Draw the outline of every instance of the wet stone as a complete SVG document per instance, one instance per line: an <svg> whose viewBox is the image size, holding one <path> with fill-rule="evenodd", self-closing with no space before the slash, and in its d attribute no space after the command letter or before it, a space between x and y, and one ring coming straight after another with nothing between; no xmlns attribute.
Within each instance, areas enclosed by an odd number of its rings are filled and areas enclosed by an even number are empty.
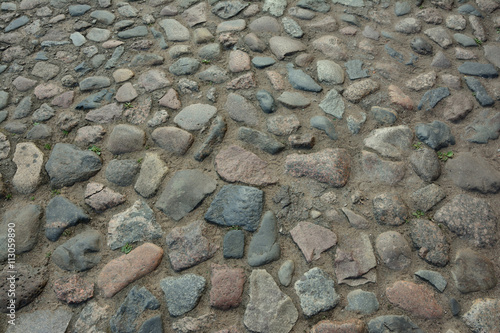
<svg viewBox="0 0 500 333"><path fill-rule="evenodd" d="M346 310L351 311L362 314L367 315L371 314L375 312L379 309L379 303L375 294L371 292L364 291L360 289L356 289L348 293L347 297L348 303Z"/></svg>
<svg viewBox="0 0 500 333"><path fill-rule="evenodd" d="M410 235L415 248L419 249L418 255L428 262L434 265L443 267L449 262L449 253L450 247L441 229L435 224L427 220L421 219L416 219L411 222L412 229Z"/></svg>
<svg viewBox="0 0 500 333"><path fill-rule="evenodd" d="M303 312L306 317L309 317L323 311L327 311L335 307L340 302L340 297L336 292L334 286L334 281L323 271L319 268L316 267L303 274L305 275L295 283L294 288L300 300L300 304Z"/></svg>
<svg viewBox="0 0 500 333"><path fill-rule="evenodd" d="M437 301L434 293L430 289L425 286L406 281L396 281L393 286L386 289L386 295L389 301L394 304L411 313L415 316L420 318L433 319L440 318L444 315L444 311Z"/></svg>
<svg viewBox="0 0 500 333"><path fill-rule="evenodd" d="M331 89L327 94L321 102L319 106L324 112L333 116L341 120L344 113L345 107L344 102L341 95L334 89Z"/></svg>
<svg viewBox="0 0 500 333"><path fill-rule="evenodd" d="M330 230L318 225L308 222L299 222L290 232L293 240L301 250L307 262L311 262L320 258L321 253L336 245L337 241L337 237L335 233Z"/></svg>
<svg viewBox="0 0 500 333"><path fill-rule="evenodd" d="M270 136L259 131L244 127L240 127L238 131L238 139L249 144L254 145L264 151L270 154L276 154L282 151L286 147L282 143L276 140Z"/></svg>
<svg viewBox="0 0 500 333"><path fill-rule="evenodd" d="M336 276L339 284L346 284L350 286L356 286L370 282L376 282L376 274L374 268L376 267L377 263L369 237L366 233L360 233L358 238L354 239L349 243L338 247L335 255L334 266Z"/></svg>
<svg viewBox="0 0 500 333"><path fill-rule="evenodd" d="M175 317L180 316L192 310L197 304L205 288L206 280L201 276L193 274L187 274L177 277L168 277L160 281L160 285L165 295L168 310L171 316Z"/></svg>
<svg viewBox="0 0 500 333"><path fill-rule="evenodd" d="M399 233L395 231L388 231L377 235L375 247L384 264L390 269L399 271L408 267L411 263L411 250L409 245L403 236Z"/></svg>
<svg viewBox="0 0 500 333"><path fill-rule="evenodd" d="M230 230L225 234L223 242L223 254L224 258L229 259L238 259L243 258L244 253L245 241L244 243L245 235L244 231L240 230Z"/></svg>
<svg viewBox="0 0 500 333"><path fill-rule="evenodd" d="M447 282L441 274L437 272L426 270L420 270L416 272L415 271L415 275L423 280L428 282L429 283L439 291L442 292L444 291L447 285Z"/></svg>
<svg viewBox="0 0 500 333"><path fill-rule="evenodd" d="M93 297L94 287L94 283L87 282L78 275L73 275L69 277L63 277L56 280L53 287L57 298L60 300L69 304L76 304L81 303Z"/></svg>

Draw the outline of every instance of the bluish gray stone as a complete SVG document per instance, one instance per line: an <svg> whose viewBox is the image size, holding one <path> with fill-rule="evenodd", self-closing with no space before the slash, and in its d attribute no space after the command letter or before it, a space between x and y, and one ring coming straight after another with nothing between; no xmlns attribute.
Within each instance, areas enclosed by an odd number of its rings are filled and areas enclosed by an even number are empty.
<svg viewBox="0 0 500 333"><path fill-rule="evenodd" d="M357 60L352 60L348 61L345 63L346 71L348 75L351 80L354 80L362 78L370 77L370 76L367 71L362 69L363 61L359 60L355 59Z"/></svg>
<svg viewBox="0 0 500 333"><path fill-rule="evenodd" d="M488 94L486 90L479 80L473 77L470 77L466 76L465 81L468 87L473 93L474 96L481 106L485 107L490 106L494 104L494 100Z"/></svg>
<svg viewBox="0 0 500 333"><path fill-rule="evenodd" d="M421 37L417 37L413 39L412 39L410 43L410 46L414 52L415 52L422 55L428 55L432 54L433 50L433 49L432 45L422 38Z"/></svg>
<svg viewBox="0 0 500 333"><path fill-rule="evenodd" d="M51 260L61 269L69 271L78 271L78 272L87 270L97 265L100 261L102 256L98 253L101 247L101 234L95 230L87 230L70 239L58 247L56 249L51 256Z"/></svg>
<svg viewBox="0 0 500 333"><path fill-rule="evenodd" d="M19 119L23 118L27 116L31 113L32 101L31 96L25 96L19 103L16 107L15 111L14 109L13 119Z"/></svg>
<svg viewBox="0 0 500 333"><path fill-rule="evenodd" d="M115 19L115 15L109 11L105 10L94 10L89 16L97 20L97 22L107 25L110 25Z"/></svg>
<svg viewBox="0 0 500 333"><path fill-rule="evenodd" d="M26 138L29 140L38 140L45 139L49 138L52 134L52 130L51 127L45 124L40 124L32 127L26 134Z"/></svg>
<svg viewBox="0 0 500 333"><path fill-rule="evenodd" d="M311 10L314 11L324 13L328 12L330 10L331 6L327 1L323 0L300 0L297 4L298 7Z"/></svg>
<svg viewBox="0 0 500 333"><path fill-rule="evenodd" d="M373 319L368 322L368 329L369 333L387 333L391 332L406 333L426 333L417 326L417 325L412 322L409 317L405 316L391 315L386 316L380 316Z"/></svg>
<svg viewBox="0 0 500 333"><path fill-rule="evenodd" d="M106 179L111 182L119 186L129 186L133 184L134 179L140 168L140 164L135 160L120 160L114 159L109 162L106 168L105 175Z"/></svg>
<svg viewBox="0 0 500 333"><path fill-rule="evenodd" d="M429 111L435 107L441 100L450 95L450 90L446 87L442 87L438 88L429 90L424 94L419 103L417 108L420 110L425 106L425 111Z"/></svg>
<svg viewBox="0 0 500 333"><path fill-rule="evenodd" d="M466 62L458 67L458 71L464 75L468 75L479 76L485 78L494 78L498 77L498 72L492 64L484 64L472 62Z"/></svg>
<svg viewBox="0 0 500 333"><path fill-rule="evenodd" d="M86 91L104 88L108 87L111 85L111 81L108 77L104 76L94 76L86 78L85 79L78 83L81 91Z"/></svg>
<svg viewBox="0 0 500 333"><path fill-rule="evenodd" d="M8 26L4 28L5 33L15 30L25 25L29 22L29 20L28 16L24 15L11 21Z"/></svg>
<svg viewBox="0 0 500 333"><path fill-rule="evenodd" d="M334 286L335 285L333 279L330 279L324 271L317 267L316 267L303 274L305 275L295 283L294 288L300 300L300 304L303 312L306 317L310 317L322 311L327 311L335 307L340 302L340 297L336 292Z"/></svg>
<svg viewBox="0 0 500 333"><path fill-rule="evenodd" d="M438 150L455 144L455 140L448 125L440 121L434 121L429 124L417 124L415 128L415 133L419 140L423 142L433 149Z"/></svg>
<svg viewBox="0 0 500 333"><path fill-rule="evenodd" d="M145 26L138 26L131 29L121 31L117 34L119 38L126 39L138 37L143 37L148 35L148 28Z"/></svg>
<svg viewBox="0 0 500 333"><path fill-rule="evenodd" d="M360 112L357 116L349 115L346 120L347 120L347 126L349 130L352 134L358 134L361 129L362 124L364 124L367 118L366 117L366 113L362 112Z"/></svg>
<svg viewBox="0 0 500 333"><path fill-rule="evenodd" d="M224 258L229 259L238 259L243 257L245 244L244 242L245 234L243 230L230 230L225 234L223 242L223 254Z"/></svg>
<svg viewBox="0 0 500 333"><path fill-rule="evenodd" d="M105 67L105 69L110 69L115 67L119 59L122 55L124 53L125 49L123 46L118 46L113 52L113 53L110 59L106 62Z"/></svg>
<svg viewBox="0 0 500 333"><path fill-rule="evenodd" d="M459 303L455 298L451 298L450 301L450 305L451 311L453 315L454 316L458 316L461 310L461 307Z"/></svg>
<svg viewBox="0 0 500 333"><path fill-rule="evenodd" d="M280 282L283 286L287 287L290 285L295 267L294 262L291 260L286 260L280 267L279 271L278 272L278 278Z"/></svg>
<svg viewBox="0 0 500 333"><path fill-rule="evenodd" d="M395 123L397 119L397 114L394 110L377 106L372 106L371 111L372 114L375 120L379 123L383 125L391 125Z"/></svg>
<svg viewBox="0 0 500 333"><path fill-rule="evenodd" d="M144 322L141 326L137 333L163 333L163 325L160 314L145 321Z"/></svg>
<svg viewBox="0 0 500 333"><path fill-rule="evenodd" d="M495 140L499 137L500 131L500 112L494 113L486 109L481 111L475 120L471 124L466 127L465 132L465 136L467 141L475 143L486 144L490 140Z"/></svg>
<svg viewBox="0 0 500 333"><path fill-rule="evenodd" d="M263 216L260 228L252 237L248 250L248 264L253 267L257 267L279 259L281 251L278 239L277 240L278 234L276 218L272 212L268 211Z"/></svg>
<svg viewBox="0 0 500 333"><path fill-rule="evenodd" d="M22 313L17 316L16 317L15 325L8 325L9 327L6 332L7 333L29 332L30 333L43 333L48 332L57 333L66 332L73 314L71 311L60 309L54 311L48 310L38 310L28 313Z"/></svg>
<svg viewBox="0 0 500 333"><path fill-rule="evenodd" d="M183 75L189 75L193 74L198 70L200 66L200 62L197 60L192 58L184 57L185 58L181 58L175 62L169 67L169 71L173 74L178 76Z"/></svg>
<svg viewBox="0 0 500 333"><path fill-rule="evenodd" d="M424 280L428 282L438 290L442 293L444 291L447 285L447 282L441 274L437 272L426 270L420 270L416 272L415 271L415 275Z"/></svg>
<svg viewBox="0 0 500 333"><path fill-rule="evenodd" d="M86 39L82 34L78 32L75 32L70 35L70 39L72 40L73 44L74 45L78 47L84 45L86 41Z"/></svg>
<svg viewBox="0 0 500 333"><path fill-rule="evenodd" d="M110 321L110 328L113 333L135 333L137 324L135 322L145 310L157 310L160 306L159 301L144 287L139 288L138 286L134 286L129 292L123 303L120 306L115 314Z"/></svg>
<svg viewBox="0 0 500 333"><path fill-rule="evenodd" d="M213 6L212 11L212 13L223 19L227 19L235 16L250 4L239 1L219 1Z"/></svg>
<svg viewBox="0 0 500 333"><path fill-rule="evenodd" d="M70 5L68 9L70 16L75 17L84 15L85 13L91 9L91 6L87 5Z"/></svg>
<svg viewBox="0 0 500 333"><path fill-rule="evenodd" d="M158 40L158 44L161 49L167 49L168 47L168 46L163 35L160 31L158 31L152 27L151 26L151 31L155 39Z"/></svg>
<svg viewBox="0 0 500 333"><path fill-rule="evenodd" d="M4 110L5 111L0 111L0 124L6 119L8 115L8 111Z"/></svg>
<svg viewBox="0 0 500 333"><path fill-rule="evenodd" d="M341 4L346 6L355 7L364 7L364 1L362 0L333 0L331 1L335 4Z"/></svg>
<svg viewBox="0 0 500 333"><path fill-rule="evenodd" d="M461 45L465 47L477 47L478 45L473 38L466 35L459 33L457 33L453 35L453 36L455 40L456 41Z"/></svg>
<svg viewBox="0 0 500 333"><path fill-rule="evenodd" d="M335 130L334 124L326 117L322 116L315 116L310 119L310 123L311 127L324 131L330 139L335 140L339 137L338 136Z"/></svg>
<svg viewBox="0 0 500 333"><path fill-rule="evenodd" d="M135 22L132 20L120 20L119 22L115 23L114 28L119 31L120 31L128 27L132 26Z"/></svg>
<svg viewBox="0 0 500 333"><path fill-rule="evenodd" d="M194 159L201 162L212 153L214 147L222 141L224 137L227 130L227 126L224 120L221 116L217 116L213 122L210 128L207 136L199 148L194 155Z"/></svg>
<svg viewBox="0 0 500 333"><path fill-rule="evenodd" d="M9 93L7 92L2 90L1 92L0 90L0 110L4 109L8 104L9 98Z"/></svg>
<svg viewBox="0 0 500 333"><path fill-rule="evenodd" d="M384 48L388 54L399 62L402 63L404 63L404 56L400 53L398 52L387 44L384 47Z"/></svg>
<svg viewBox="0 0 500 333"><path fill-rule="evenodd" d="M394 11L396 16L402 16L407 14L411 12L411 7L410 3L406 1L404 2L399 1L395 3Z"/></svg>
<svg viewBox="0 0 500 333"><path fill-rule="evenodd" d="M79 102L75 108L76 109L81 109L85 110L98 108L101 106L100 102L104 99L107 94L113 94L114 90L109 91L109 93L107 89L103 89L97 93L91 95L82 100L80 103Z"/></svg>
<svg viewBox="0 0 500 333"><path fill-rule="evenodd" d="M205 278L201 276L193 274L187 274L177 277L168 277L160 281L160 286L165 294L167 308L171 316L178 317L192 310L197 305L198 301L201 296L206 284Z"/></svg>
<svg viewBox="0 0 500 333"><path fill-rule="evenodd" d="M256 97L263 112L267 114L272 113L276 110L276 106L275 105L273 96L267 91L265 90L260 90L256 93Z"/></svg>
<svg viewBox="0 0 500 333"><path fill-rule="evenodd" d="M130 67L148 67L160 65L164 63L164 59L162 56L152 53L140 53L142 54L138 54L131 60L130 65Z"/></svg>
<svg viewBox="0 0 500 333"><path fill-rule="evenodd" d="M209 67L208 69L197 74L197 78L203 81L206 81L211 82L217 84L222 83L228 80L229 78L227 71L226 71L219 67L214 65L214 66Z"/></svg>
<svg viewBox="0 0 500 333"><path fill-rule="evenodd" d="M467 15L468 14L473 15L479 17L483 17L481 13L474 7L470 4L464 4L457 8L457 11L461 14Z"/></svg>
<svg viewBox="0 0 500 333"><path fill-rule="evenodd" d="M379 303L375 294L371 292L364 291L360 289L358 289L348 293L347 297L348 305L345 310L352 311L366 315L371 314L375 312L379 309Z"/></svg>
<svg viewBox="0 0 500 333"><path fill-rule="evenodd" d="M284 17L282 20L282 23L285 31L291 36L295 38L300 38L303 36L303 32L299 24L294 20L288 17Z"/></svg>
<svg viewBox="0 0 500 333"><path fill-rule="evenodd" d="M270 57L263 57L259 56L257 57L253 57L252 59L252 63L256 68L260 69L268 67L276 63L276 61L274 58Z"/></svg>
<svg viewBox="0 0 500 333"><path fill-rule="evenodd" d="M254 187L235 185L225 185L216 195L205 215L205 219L209 222L224 226L241 226L244 230L253 231L257 229L261 216L263 205L263 191Z"/></svg>
<svg viewBox="0 0 500 333"><path fill-rule="evenodd" d="M238 139L242 141L250 144L255 146L264 151L270 154L276 154L282 151L286 147L282 143L276 140L269 135L262 133L262 132L245 127L240 127L238 131Z"/></svg>
<svg viewBox="0 0 500 333"><path fill-rule="evenodd" d="M305 91L320 92L323 88L319 85L308 75L301 70L297 70L293 68L293 64L287 64L288 75L288 79L293 88Z"/></svg>
<svg viewBox="0 0 500 333"><path fill-rule="evenodd" d="M41 122L46 121L52 118L55 114L55 110L47 104L45 103L44 103L33 113L32 118L34 122Z"/></svg>
<svg viewBox="0 0 500 333"><path fill-rule="evenodd" d="M51 242L57 241L66 228L74 226L81 222L88 222L90 219L88 215L79 207L75 205L67 199L61 196L57 196L50 200L45 211L46 222L45 227L45 235Z"/></svg>

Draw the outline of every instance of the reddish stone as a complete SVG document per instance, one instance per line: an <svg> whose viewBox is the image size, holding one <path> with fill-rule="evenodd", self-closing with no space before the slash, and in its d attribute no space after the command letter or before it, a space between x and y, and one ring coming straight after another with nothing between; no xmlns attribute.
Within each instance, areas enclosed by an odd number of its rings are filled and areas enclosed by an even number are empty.
<svg viewBox="0 0 500 333"><path fill-rule="evenodd" d="M370 79L365 79L363 80L357 81L349 86L344 90L343 95L346 99L353 103L357 103L363 98L379 89L380 85L379 83Z"/></svg>
<svg viewBox="0 0 500 333"><path fill-rule="evenodd" d="M250 58L248 54L244 52L239 50L234 50L236 51L231 51L229 57L229 69L230 71L235 73L250 70Z"/></svg>
<svg viewBox="0 0 500 333"><path fill-rule="evenodd" d="M245 276L243 268L236 268L232 269L227 266L223 265L212 264L211 282L212 286L210 293L210 306L224 310L238 307L242 300L243 287L245 282Z"/></svg>
<svg viewBox="0 0 500 333"><path fill-rule="evenodd" d="M107 264L103 268L99 274L97 280L97 285L102 291L105 297L110 298L131 283L146 275L157 268L161 261L163 256L163 249L155 244L149 243L145 243L127 254L112 260Z"/></svg>
<svg viewBox="0 0 500 333"><path fill-rule="evenodd" d="M47 83L49 84L41 84L35 87L34 92L35 96L40 100L50 98L62 93L63 89L60 87L52 83Z"/></svg>
<svg viewBox="0 0 500 333"><path fill-rule="evenodd" d="M99 125L95 125L97 126L86 126L78 129L76 136L74 140L75 143L80 143L85 146L91 144L95 143L103 139L104 135L106 134L106 130L101 126Z"/></svg>
<svg viewBox="0 0 500 333"><path fill-rule="evenodd" d="M94 283L90 283L85 281L79 276L75 274L69 277L65 277L57 279L54 283L54 292L56 293L56 297L60 300L70 304L77 304L85 301L93 297L94 287Z"/></svg>
<svg viewBox="0 0 500 333"><path fill-rule="evenodd" d="M335 233L328 229L309 222L300 222L297 226L290 231L293 241L299 246L305 257L307 262L311 262L312 260L316 260L320 258L320 254L333 246L337 243L337 237Z"/></svg>
<svg viewBox="0 0 500 333"><path fill-rule="evenodd" d="M274 71L266 71L266 74L271 84L275 90L284 90L285 88L285 82L282 76L278 73Z"/></svg>
<svg viewBox="0 0 500 333"><path fill-rule="evenodd" d="M110 189L101 184L94 182L92 182L87 185L85 193L85 203L92 207L95 211L101 212L108 209L119 205L125 202L125 196Z"/></svg>
<svg viewBox="0 0 500 333"><path fill-rule="evenodd" d="M140 98L136 101L137 105L131 108L125 109L123 115L129 123L137 125L144 123L149 115L151 108L152 102L151 97L148 96L144 98Z"/></svg>
<svg viewBox="0 0 500 333"><path fill-rule="evenodd" d="M69 108L73 102L74 96L74 91L67 91L55 97L51 102L52 105L57 106L64 108Z"/></svg>
<svg viewBox="0 0 500 333"><path fill-rule="evenodd" d="M404 94L400 88L394 85L390 85L388 88L388 92L391 99L391 103L399 105L408 110L412 110L414 108L414 104L410 97Z"/></svg>
<svg viewBox="0 0 500 333"><path fill-rule="evenodd" d="M159 104L162 106L168 107L168 108L176 110L181 108L181 102L179 98L178 93L174 89L170 88L164 96L159 100Z"/></svg>
<svg viewBox="0 0 500 333"><path fill-rule="evenodd" d="M253 72L248 73L240 76L228 83L226 87L228 89L236 90L239 89L246 89L250 88L255 87L257 86L255 78Z"/></svg>
<svg viewBox="0 0 500 333"><path fill-rule="evenodd" d="M426 286L407 281L398 281L391 287L386 288L386 295L389 301L405 310L410 312L417 317L429 319L441 318L444 313L443 309L437 302L435 294Z"/></svg>
<svg viewBox="0 0 500 333"><path fill-rule="evenodd" d="M231 182L240 182L252 185L262 186L276 183L278 180L267 172L268 167L268 163L259 158L258 156L238 146L233 145L219 152L215 159L215 168L220 177L226 181Z"/></svg>
<svg viewBox="0 0 500 333"><path fill-rule="evenodd" d="M350 319L342 322L338 321L333 322L328 320L322 320L312 327L310 333L367 333L368 331L366 325L362 320L356 319Z"/></svg>

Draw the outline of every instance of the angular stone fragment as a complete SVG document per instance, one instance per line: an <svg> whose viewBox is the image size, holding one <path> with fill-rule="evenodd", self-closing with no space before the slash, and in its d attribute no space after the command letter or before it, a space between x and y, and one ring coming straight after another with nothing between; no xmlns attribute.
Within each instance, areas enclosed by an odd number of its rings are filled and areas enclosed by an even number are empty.
<svg viewBox="0 0 500 333"><path fill-rule="evenodd" d="M286 147L282 143L276 140L270 136L258 131L248 128L244 127L240 127L238 131L238 139L249 144L253 145L270 154L276 154L282 151Z"/></svg>
<svg viewBox="0 0 500 333"><path fill-rule="evenodd" d="M347 50L344 44L341 39L335 36L331 35L326 35L328 36L323 36L313 41L312 45L314 49L318 50L328 57L335 61L343 61L347 59Z"/></svg>
<svg viewBox="0 0 500 333"><path fill-rule="evenodd" d="M386 127L373 130L363 141L365 146L379 153L382 157L386 157L398 160L400 160L409 152L413 135L411 130L406 124L394 127Z"/></svg>
<svg viewBox="0 0 500 333"><path fill-rule="evenodd" d="M201 296L203 291L205 288L206 280L201 276L193 274L188 274L177 277L168 277L160 281L160 285L165 295L168 310L171 316L178 317L192 310L197 305L198 301Z"/></svg>
<svg viewBox="0 0 500 333"><path fill-rule="evenodd" d="M99 253L101 246L101 235L98 231L92 230L87 230L70 239L58 247L56 249L51 256L51 260L60 268L69 271L84 271L93 267L99 263L101 259L101 255Z"/></svg>
<svg viewBox="0 0 500 333"><path fill-rule="evenodd" d="M440 318L444 315L444 311L437 301L434 293L428 288L423 285L416 284L412 282L404 281L396 281L393 286L386 289L386 295L390 302L413 314L414 316L429 319L435 319Z"/></svg>
<svg viewBox="0 0 500 333"><path fill-rule="evenodd" d="M180 155L184 155L193 143L194 139L193 135L186 131L175 127L161 127L154 130L151 136L154 142L161 148L173 153Z"/></svg>
<svg viewBox="0 0 500 333"><path fill-rule="evenodd" d="M500 189L500 172L491 166L486 159L468 152L464 152L459 154L455 157L447 162L446 169L452 180L455 185L465 190L472 191L477 191L485 194L492 193L497 193Z"/></svg>
<svg viewBox="0 0 500 333"><path fill-rule="evenodd" d="M174 42L181 42L189 40L190 36L189 30L175 19L164 19L159 22L160 26L164 29L168 40Z"/></svg>
<svg viewBox="0 0 500 333"><path fill-rule="evenodd" d="M424 31L425 36L426 35L435 42L443 48L445 48L449 47L453 43L447 32L444 28L440 27L434 27L436 28L431 28Z"/></svg>
<svg viewBox="0 0 500 333"><path fill-rule="evenodd" d="M139 288L138 286L134 286L129 292L123 303L119 307L115 315L112 316L110 322L110 328L113 333L131 333L136 332L136 321L146 309L153 310L157 310L160 306L160 304L156 298L144 287Z"/></svg>
<svg viewBox="0 0 500 333"><path fill-rule="evenodd" d="M395 332L402 332L421 333L425 333L418 326L411 321L409 317L405 316L389 315L376 317L368 322L368 328L370 333L387 333L387 329L393 330Z"/></svg>
<svg viewBox="0 0 500 333"><path fill-rule="evenodd" d="M202 161L211 154L214 148L217 144L221 143L224 137L227 130L227 126L225 121L221 116L217 116L213 122L210 128L207 136L202 144L194 154L194 158L198 161Z"/></svg>
<svg viewBox="0 0 500 333"><path fill-rule="evenodd" d="M280 60L284 59L284 57L306 49L306 46L302 42L292 39L288 37L276 36L272 36L269 41L269 45L271 50L276 56Z"/></svg>
<svg viewBox="0 0 500 333"><path fill-rule="evenodd" d="M412 205L414 210L418 210L424 212L428 211L446 197L446 192L441 188L437 185L433 184L430 184L426 186L411 193L410 197L412 201Z"/></svg>
<svg viewBox="0 0 500 333"><path fill-rule="evenodd" d="M243 268L230 268L225 265L211 264L211 279L210 302L210 306L220 309L225 310L238 307L242 300L242 296L245 279L245 274Z"/></svg>
<svg viewBox="0 0 500 333"><path fill-rule="evenodd" d="M78 275L76 274L66 278L65 277L57 279L54 283L54 291L58 299L69 304L76 304L81 303L93 297L94 287L94 283L87 282Z"/></svg>
<svg viewBox="0 0 500 333"><path fill-rule="evenodd" d="M155 269L160 263L163 256L163 249L160 247L151 243L145 243L134 249L128 254L120 256L107 263L102 269L97 278L97 284L106 298L110 298L118 292L134 281L146 275Z"/></svg>
<svg viewBox="0 0 500 333"><path fill-rule="evenodd" d="M85 214L83 210L65 198L60 196L57 196L50 200L46 208L45 217L46 217L45 232L46 237L51 241L57 241L66 228L74 226L80 222L87 222L90 220L89 216Z"/></svg>
<svg viewBox="0 0 500 333"><path fill-rule="evenodd" d="M331 89L327 94L321 102L319 106L324 112L333 116L341 120L344 113L345 107L344 102L341 95L334 89Z"/></svg>
<svg viewBox="0 0 500 333"><path fill-rule="evenodd" d="M300 300L300 304L304 314L307 317L312 316L322 311L327 311L335 307L340 302L340 297L335 291L333 279L330 279L326 273L319 268L316 267L303 274L305 275L295 283L294 288Z"/></svg>
<svg viewBox="0 0 500 333"><path fill-rule="evenodd" d="M102 212L103 211L121 204L125 202L125 196L110 189L102 184L94 182L87 183L85 194L85 203L92 207L92 208L98 212Z"/></svg>
<svg viewBox="0 0 500 333"><path fill-rule="evenodd" d="M415 248L419 249L418 255L431 264L438 266L444 266L448 263L450 247L441 229L435 224L430 221L422 219L417 219L412 221L411 226L411 231L410 235Z"/></svg>
<svg viewBox="0 0 500 333"><path fill-rule="evenodd" d="M242 96L234 93L230 93L224 106L225 109L228 113L231 118L236 121L241 122L249 126L256 126L258 122L258 116L259 112L249 101Z"/></svg>
<svg viewBox="0 0 500 333"><path fill-rule="evenodd" d="M276 219L274 215L270 210L263 215L261 225L257 232L252 237L248 250L248 264L253 267L257 267L271 262L275 260L279 259L281 251L280 250L280 246L277 237L278 236Z"/></svg>
<svg viewBox="0 0 500 333"><path fill-rule="evenodd" d="M335 233L330 230L318 225L308 222L299 222L290 232L293 240L301 250L307 262L319 259L321 253L336 245L337 241L337 237Z"/></svg>
<svg viewBox="0 0 500 333"><path fill-rule="evenodd" d="M456 286L459 291L463 293L467 293L479 291L485 291L494 288L498 281L495 271L494 264L486 257L467 248L465 248L458 251L453 262L453 268L451 272Z"/></svg>
<svg viewBox="0 0 500 333"><path fill-rule="evenodd" d="M28 313L22 313L18 316L16 316L15 325L8 325L10 326L5 333L16 333L21 332L40 333L45 332L62 333L66 331L72 318L73 313L70 311L64 310L60 308L54 311L48 310L38 310Z"/></svg>
<svg viewBox="0 0 500 333"><path fill-rule="evenodd" d="M358 214L357 214L353 211L346 208L342 208L342 212L344 213L347 218L350 225L355 228L360 229L368 229L370 226L370 224L366 218Z"/></svg>
<svg viewBox="0 0 500 333"><path fill-rule="evenodd" d="M500 330L500 319L498 315L500 308L500 299L496 298L479 298L474 301L471 307L468 312L463 315L463 319L468 327L475 333L484 332L494 332Z"/></svg>
<svg viewBox="0 0 500 333"><path fill-rule="evenodd" d="M364 291L360 289L355 289L357 290L352 291L347 295L348 305L345 310L352 311L363 314L371 314L375 312L379 309L379 303L375 294L373 293ZM362 323L363 325L359 327L360 332L364 327L364 322L361 321L360 324ZM359 320L350 320L355 322Z"/></svg>
<svg viewBox="0 0 500 333"><path fill-rule="evenodd" d="M412 168L419 177L426 182L430 182L438 179L441 174L441 166L437 154L432 149L419 149L411 154L409 160Z"/></svg>
<svg viewBox="0 0 500 333"><path fill-rule="evenodd" d="M352 240L341 248L337 248L334 263L334 267L337 278L339 284L345 283L351 286L355 286L371 282L376 282L376 274L374 269L377 263L370 240L367 234L361 233L358 238Z"/></svg>
<svg viewBox="0 0 500 333"><path fill-rule="evenodd" d="M415 276L417 276L423 280L426 281L436 288L438 291L443 292L447 286L447 282L444 278L440 273L428 270L420 270L416 272L415 271Z"/></svg>

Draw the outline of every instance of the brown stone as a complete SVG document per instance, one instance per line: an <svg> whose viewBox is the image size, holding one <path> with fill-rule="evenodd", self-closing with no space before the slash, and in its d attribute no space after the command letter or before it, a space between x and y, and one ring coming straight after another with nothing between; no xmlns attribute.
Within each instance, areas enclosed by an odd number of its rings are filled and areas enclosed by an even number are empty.
<svg viewBox="0 0 500 333"><path fill-rule="evenodd" d="M37 84L37 81L26 78L22 76L18 76L12 83L16 89L22 92L24 92L31 89L32 88Z"/></svg>
<svg viewBox="0 0 500 333"><path fill-rule="evenodd" d="M344 321L336 321L322 320L312 327L310 333L367 333L368 331L366 325L362 320L358 319L351 319Z"/></svg>
<svg viewBox="0 0 500 333"><path fill-rule="evenodd" d="M159 104L162 106L168 107L168 108L176 110L181 108L181 102L178 95L177 91L171 88L170 88L164 96L159 100Z"/></svg>
<svg viewBox="0 0 500 333"><path fill-rule="evenodd" d="M257 85L253 72L248 73L240 76L234 79L228 83L227 84L226 88L229 89L233 90L244 89L248 89L254 87L258 86Z"/></svg>
<svg viewBox="0 0 500 333"><path fill-rule="evenodd" d="M266 71L266 74L271 84L275 90L284 90L285 88L285 81L282 76L282 75L275 71Z"/></svg>
<svg viewBox="0 0 500 333"><path fill-rule="evenodd" d="M94 287L94 283L87 282L80 277L81 276L75 274L69 277L63 277L56 280L53 287L57 298L62 301L71 304L77 304L85 301L93 297Z"/></svg>
<svg viewBox="0 0 500 333"><path fill-rule="evenodd" d="M212 287L210 293L210 306L224 310L238 307L242 300L243 287L245 282L245 274L243 268L230 268L227 266L223 265L211 264L211 281Z"/></svg>
<svg viewBox="0 0 500 333"><path fill-rule="evenodd" d="M52 83L47 83L49 84L41 84L35 87L34 92L35 95L39 100L51 98L63 92L62 88Z"/></svg>
<svg viewBox="0 0 500 333"><path fill-rule="evenodd" d="M414 316L427 319L434 319L441 318L444 314L443 308L439 304L436 299L436 297L432 290L426 286L407 281L396 281L392 287L386 288L386 295L389 301L407 311L411 312Z"/></svg>
<svg viewBox="0 0 500 333"><path fill-rule="evenodd" d="M97 280L97 285L102 291L105 297L110 298L131 283L146 275L157 268L161 261L163 256L163 249L155 244L149 243L145 243L136 248L129 253L112 260L107 264L103 268L99 274Z"/></svg>
<svg viewBox="0 0 500 333"><path fill-rule="evenodd" d="M457 94L453 95L446 99L445 104L443 115L444 118L449 121L456 122L466 117L472 110L474 106L473 100L466 94Z"/></svg>
<svg viewBox="0 0 500 333"><path fill-rule="evenodd" d="M414 104L410 97L403 93L403 92L399 87L394 85L390 85L388 88L388 92L391 100L391 103L399 105L404 108L408 110L412 110L414 108Z"/></svg>
<svg viewBox="0 0 500 333"><path fill-rule="evenodd" d="M54 98L51 102L52 105L57 106L64 108L69 108L73 102L74 96L74 91L67 91L55 97Z"/></svg>
<svg viewBox="0 0 500 333"><path fill-rule="evenodd" d="M305 257L307 262L319 259L321 253L336 245L337 241L337 237L335 233L328 229L318 225L308 222L300 222L290 231L293 241L298 245Z"/></svg>

